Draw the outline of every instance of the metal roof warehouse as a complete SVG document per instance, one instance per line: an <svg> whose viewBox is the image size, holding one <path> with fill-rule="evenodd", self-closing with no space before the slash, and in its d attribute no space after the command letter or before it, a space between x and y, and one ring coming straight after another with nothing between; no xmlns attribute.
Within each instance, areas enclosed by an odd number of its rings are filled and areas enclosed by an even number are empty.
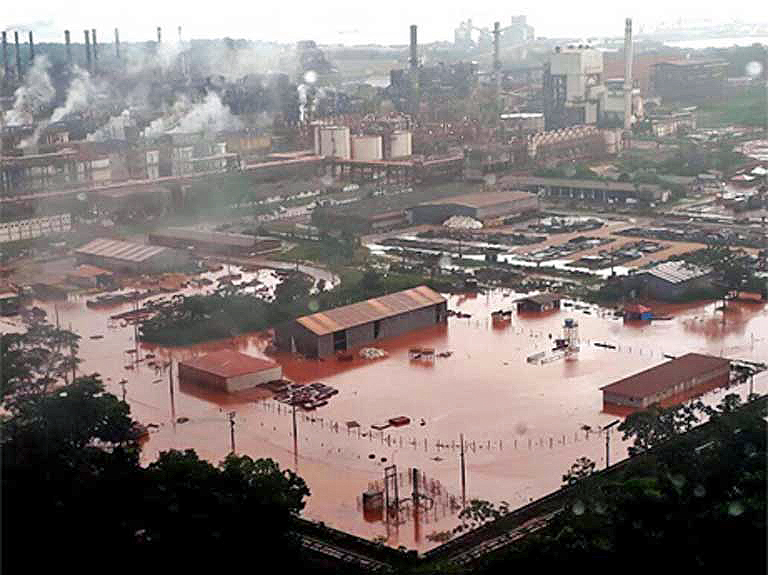
<svg viewBox="0 0 768 575"><path fill-rule="evenodd" d="M729 359L695 353L689 353L679 357L602 387L604 403L639 408L644 408L663 401L671 396L689 391L693 388L707 384L725 385L729 382L730 364Z"/></svg>
<svg viewBox="0 0 768 575"><path fill-rule="evenodd" d="M444 297L425 285L302 317L276 328L276 338L279 348L290 351L297 351L312 357L322 357L371 343L381 338L392 337L416 329L446 322L447 305Z"/></svg>
<svg viewBox="0 0 768 575"><path fill-rule="evenodd" d="M91 241L79 248L75 252L78 263L94 265L98 267L121 271L157 271L175 268L187 262L189 257L181 252L164 247L147 245L119 240L100 238Z"/></svg>

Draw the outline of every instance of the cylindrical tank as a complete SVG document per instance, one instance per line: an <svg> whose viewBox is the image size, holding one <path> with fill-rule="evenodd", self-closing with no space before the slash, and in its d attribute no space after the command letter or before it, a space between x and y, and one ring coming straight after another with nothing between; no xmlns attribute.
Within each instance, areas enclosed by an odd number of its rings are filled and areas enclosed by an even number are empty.
<svg viewBox="0 0 768 575"><path fill-rule="evenodd" d="M348 127L330 126L324 126L320 128L320 155L327 157L332 157L347 160L351 159L350 131Z"/></svg>
<svg viewBox="0 0 768 575"><path fill-rule="evenodd" d="M352 159L363 161L375 161L383 159L382 147L383 149L381 136L370 135L368 136L352 136L351 142Z"/></svg>
<svg viewBox="0 0 768 575"><path fill-rule="evenodd" d="M395 131L390 136L390 158L394 158L407 157L412 155L412 135L410 131Z"/></svg>

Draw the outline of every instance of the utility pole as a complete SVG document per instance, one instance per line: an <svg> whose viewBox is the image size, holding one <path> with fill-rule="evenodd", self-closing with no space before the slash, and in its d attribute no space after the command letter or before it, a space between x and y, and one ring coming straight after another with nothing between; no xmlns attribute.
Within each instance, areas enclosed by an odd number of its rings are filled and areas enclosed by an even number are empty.
<svg viewBox="0 0 768 575"><path fill-rule="evenodd" d="M619 423L620 423L620 420L615 420L603 428L603 431L605 431L606 447L606 470L610 464L610 453L609 449L610 433L610 429Z"/></svg>
<svg viewBox="0 0 768 575"><path fill-rule="evenodd" d="M460 453L461 475L462 502L462 506L466 506L466 479L465 466L464 443L463 434L460 434Z"/></svg>
<svg viewBox="0 0 768 575"><path fill-rule="evenodd" d="M122 380L118 383L121 385L122 391L122 401L125 402L126 402L126 381L124 380Z"/></svg>
<svg viewBox="0 0 768 575"><path fill-rule="evenodd" d="M236 412L233 411L228 413L230 428L230 436L231 450L231 454L235 454L235 435L234 431L235 427L235 420Z"/></svg>

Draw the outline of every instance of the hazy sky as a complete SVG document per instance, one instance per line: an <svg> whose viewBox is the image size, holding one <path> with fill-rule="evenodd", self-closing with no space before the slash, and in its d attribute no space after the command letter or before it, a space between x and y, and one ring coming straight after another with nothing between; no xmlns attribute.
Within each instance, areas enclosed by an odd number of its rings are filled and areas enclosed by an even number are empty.
<svg viewBox="0 0 768 575"><path fill-rule="evenodd" d="M353 0L293 0L288 2L219 0L211 2L168 0L134 0L119 2L107 0L32 0L28 2L3 1L0 24L3 29L33 30L39 41L62 41L64 28L72 31L74 41L81 42L84 28L96 28L102 41L111 41L114 27L120 27L121 39L128 41L153 40L158 25L163 27L164 38L169 40L177 38L177 27L181 24L185 38L215 38L224 36L291 43L301 39L313 39L322 43L408 43L408 24L419 24L419 41L453 40L453 30L461 20L471 17L477 26L491 26L496 19L506 25L513 14L527 14L538 35L580 37L611 35L620 36L623 32L623 18L633 16L636 31L639 27L652 28L660 22L671 23L684 16L718 21L768 19L763 1L743 0L733 3L710 3L699 0L646 0L641 3L620 3L613 0L592 0L588 3L568 1L503 1L467 2L428 0L387 0L380 2Z"/></svg>

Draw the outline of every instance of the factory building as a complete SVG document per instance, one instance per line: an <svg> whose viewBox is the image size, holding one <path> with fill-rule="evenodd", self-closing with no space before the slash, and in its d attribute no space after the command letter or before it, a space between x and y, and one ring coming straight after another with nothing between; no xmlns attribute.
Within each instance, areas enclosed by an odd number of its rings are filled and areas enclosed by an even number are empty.
<svg viewBox="0 0 768 575"><path fill-rule="evenodd" d="M502 191L461 195L439 200L425 202L409 208L410 219L413 224L441 224L452 216L465 216L480 221L486 226L499 225L509 218L536 211L540 208L538 198L535 194L517 191Z"/></svg>
<svg viewBox="0 0 768 575"><path fill-rule="evenodd" d="M3 157L0 163L0 189L4 195L12 195L37 192L57 187L71 187L109 183L112 177L109 155L82 150L66 149L57 152Z"/></svg>
<svg viewBox="0 0 768 575"><path fill-rule="evenodd" d="M169 271L181 268L188 264L189 256L185 252L165 247L144 245L131 242L102 238L90 241L76 250L75 254L78 264L87 264L114 271L140 273Z"/></svg>
<svg viewBox="0 0 768 575"><path fill-rule="evenodd" d="M622 126L624 120L626 96L624 82L624 78L613 78L604 80L605 93L602 110L603 120L609 125ZM631 90L631 118L634 122L644 117L644 113L643 101L639 88L633 87Z"/></svg>
<svg viewBox="0 0 768 575"><path fill-rule="evenodd" d="M149 236L149 244L180 249L193 249L202 253L226 255L244 255L268 253L280 249L282 244L279 239L240 234L217 232L175 227L153 231Z"/></svg>
<svg viewBox="0 0 768 575"><path fill-rule="evenodd" d="M728 63L721 60L675 60L657 63L654 67L652 82L654 94L662 99L663 104L678 103L689 105L699 105L711 102L718 102L724 100Z"/></svg>
<svg viewBox="0 0 768 575"><path fill-rule="evenodd" d="M629 276L625 280L627 286L637 291L638 295L645 297L666 300L674 300L682 297L689 293L708 289L712 287L712 274L710 270L680 261L662 262L649 269L638 272Z"/></svg>
<svg viewBox="0 0 768 575"><path fill-rule="evenodd" d="M276 344L280 350L298 352L308 357L319 358L329 357L338 352L344 352L388 338L404 334L419 329L443 323L447 321L447 303L444 297L426 286L418 287L298 318L275 328Z"/></svg>
<svg viewBox="0 0 768 575"><path fill-rule="evenodd" d="M362 213L357 209L337 209L320 207L313 212L312 219L318 227L333 232L340 233L344 231L355 234L369 234L389 231L401 227L406 227L409 223L408 214L403 210L397 210L380 213Z"/></svg>
<svg viewBox="0 0 768 575"><path fill-rule="evenodd" d="M543 87L544 107L547 129L554 129L581 124L596 124L601 118L602 111L600 107L604 97L605 88L603 84L603 59L601 52L588 46L580 46L557 47L545 67Z"/></svg>
<svg viewBox="0 0 768 575"><path fill-rule="evenodd" d="M237 392L282 379L282 367L273 361L254 357L231 350L222 350L199 357L183 361L178 363L178 372L180 383L185 384L201 385L228 392Z"/></svg>
<svg viewBox="0 0 768 575"><path fill-rule="evenodd" d="M506 186L510 186L535 193L552 200L563 199L607 203L630 204L653 204L667 201L670 193L657 185L636 184L610 181L536 177L528 176L505 176L501 182Z"/></svg>
<svg viewBox="0 0 768 575"><path fill-rule="evenodd" d="M728 359L694 353L689 353L603 387L602 386L604 406L618 406L644 409L655 403L665 403L670 397L700 388L711 389L715 387L728 385L730 376L730 363Z"/></svg>
<svg viewBox="0 0 768 575"><path fill-rule="evenodd" d="M670 112L657 112L648 116L652 132L655 137L677 136L681 131L691 131L696 130L697 125L696 120L696 107L694 106Z"/></svg>
<svg viewBox="0 0 768 575"><path fill-rule="evenodd" d="M527 157L539 163L558 163L568 159L594 159L601 158L609 154L615 154L621 151L621 137L612 130L601 130L594 126L582 125L540 132L527 136Z"/></svg>
<svg viewBox="0 0 768 575"><path fill-rule="evenodd" d="M66 274L66 281L81 288L111 288L114 284L114 276L113 272L92 265L84 264L79 266L73 271Z"/></svg>

